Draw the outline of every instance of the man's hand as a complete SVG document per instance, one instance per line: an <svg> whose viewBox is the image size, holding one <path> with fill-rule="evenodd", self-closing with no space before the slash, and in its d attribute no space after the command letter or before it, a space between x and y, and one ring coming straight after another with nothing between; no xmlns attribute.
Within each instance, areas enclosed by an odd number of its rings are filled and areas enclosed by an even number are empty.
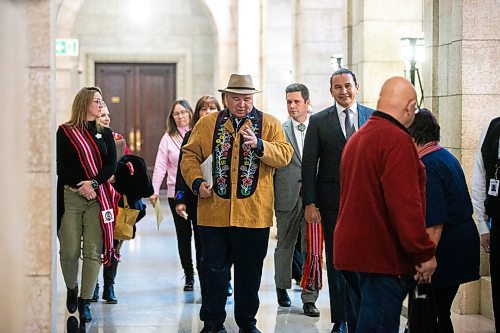
<svg viewBox="0 0 500 333"><path fill-rule="evenodd" d="M153 206L153 207L155 206L157 201L158 201L158 195L156 194L154 194L149 197L150 202Z"/></svg>
<svg viewBox="0 0 500 333"><path fill-rule="evenodd" d="M316 208L315 204L310 204L305 207L305 218L307 222L314 223L318 224L321 223L321 218L320 213L318 208Z"/></svg>
<svg viewBox="0 0 500 333"><path fill-rule="evenodd" d="M250 147L255 149L257 146L257 138L251 127L246 125L244 129L240 132L243 136L244 141L243 144L250 145Z"/></svg>
<svg viewBox="0 0 500 333"><path fill-rule="evenodd" d="M490 251L490 233L486 233L481 235L481 244L486 253L489 253Z"/></svg>
<svg viewBox="0 0 500 333"><path fill-rule="evenodd" d="M431 259L425 262L419 264L414 267L416 268L417 272L414 277L417 282L422 283L430 283L431 281L431 277L435 270L437 266L437 262L435 257L434 255Z"/></svg>
<svg viewBox="0 0 500 333"><path fill-rule="evenodd" d="M211 196L212 194L212 188L209 184L208 182L204 181L200 184L199 190L199 194L200 198L207 198Z"/></svg>

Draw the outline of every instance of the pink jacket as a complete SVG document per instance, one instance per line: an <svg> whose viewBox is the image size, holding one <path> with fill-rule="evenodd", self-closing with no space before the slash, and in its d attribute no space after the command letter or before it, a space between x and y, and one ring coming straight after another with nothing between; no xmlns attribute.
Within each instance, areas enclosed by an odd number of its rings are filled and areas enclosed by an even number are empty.
<svg viewBox="0 0 500 333"><path fill-rule="evenodd" d="M167 178L167 194L168 198L173 198L175 195L175 185L180 149L182 142L182 138L173 138L167 133L165 133L160 141L157 154L152 178L152 182L155 194L158 194L165 175ZM178 128L183 137L189 129L189 127Z"/></svg>

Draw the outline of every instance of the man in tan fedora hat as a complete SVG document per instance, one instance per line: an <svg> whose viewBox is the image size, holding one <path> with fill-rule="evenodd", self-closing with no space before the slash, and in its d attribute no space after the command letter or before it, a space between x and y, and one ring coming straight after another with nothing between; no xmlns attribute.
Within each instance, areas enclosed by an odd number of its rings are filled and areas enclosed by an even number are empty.
<svg viewBox="0 0 500 333"><path fill-rule="evenodd" d="M201 271L204 278L201 285L203 301L199 316L204 323L203 332L225 332L224 323L226 316L225 307L227 295L228 273L231 263L234 263L235 319L241 333L258 332L255 318L259 305L258 291L260 287L263 261L267 252L269 229L272 225L274 200L273 185L273 169L286 166L291 160L293 149L287 142L279 120L272 116L256 109L253 105L253 95L261 91L255 89L250 75L231 74L227 88L218 91L224 92L228 109L202 117L193 129L191 136L183 149L181 172L194 193L199 194L198 209L198 223L203 252ZM202 163L212 155L211 173L202 173Z"/></svg>

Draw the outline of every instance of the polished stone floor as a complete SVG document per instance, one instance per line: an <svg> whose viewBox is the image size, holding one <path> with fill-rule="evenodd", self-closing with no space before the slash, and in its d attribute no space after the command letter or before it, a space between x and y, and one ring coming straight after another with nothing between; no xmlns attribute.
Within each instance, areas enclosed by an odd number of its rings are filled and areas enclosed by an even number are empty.
<svg viewBox="0 0 500 333"><path fill-rule="evenodd" d="M183 275L177 253L175 233L169 209L164 198L162 205L165 217L158 232L153 210L148 205L148 215L139 222L137 236L134 240L125 242L122 252L122 261L119 265L115 288L119 302L115 305L105 304L102 300L91 305L93 320L78 329L75 317L70 316L65 308L65 289L60 268L58 270L57 332L126 333L150 333L157 332L168 333L181 332L186 333L199 332L203 326L198 316L201 297L197 279L194 292L182 292ZM257 318L260 330L265 333L272 332L279 333L310 332L326 333L331 331L328 296L326 289L321 291L317 304L322 316L318 318L310 318L303 314L299 288L295 286L289 293L292 300L292 308L283 308L277 306L274 282L273 255L275 240L271 237L264 269L260 295L261 303ZM464 316L454 315L455 333L485 333L494 332L493 322L481 316ZM225 325L228 332L239 332L233 316L233 297L228 297L226 309L228 314ZM406 320L402 318L401 322L402 328ZM99 278L102 285L102 273Z"/></svg>

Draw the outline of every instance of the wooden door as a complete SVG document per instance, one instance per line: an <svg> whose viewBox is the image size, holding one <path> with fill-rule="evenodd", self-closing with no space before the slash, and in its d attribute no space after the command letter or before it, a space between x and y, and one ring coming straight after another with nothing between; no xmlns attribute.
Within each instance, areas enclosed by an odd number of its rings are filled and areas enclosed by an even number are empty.
<svg viewBox="0 0 500 333"><path fill-rule="evenodd" d="M111 128L124 136L132 153L144 158L150 171L153 169L158 145L166 128L166 118L171 106L176 98L175 84L176 80L176 69L175 64L134 64L96 63L95 68L96 85L103 89L103 97L110 111L111 123Z"/></svg>

